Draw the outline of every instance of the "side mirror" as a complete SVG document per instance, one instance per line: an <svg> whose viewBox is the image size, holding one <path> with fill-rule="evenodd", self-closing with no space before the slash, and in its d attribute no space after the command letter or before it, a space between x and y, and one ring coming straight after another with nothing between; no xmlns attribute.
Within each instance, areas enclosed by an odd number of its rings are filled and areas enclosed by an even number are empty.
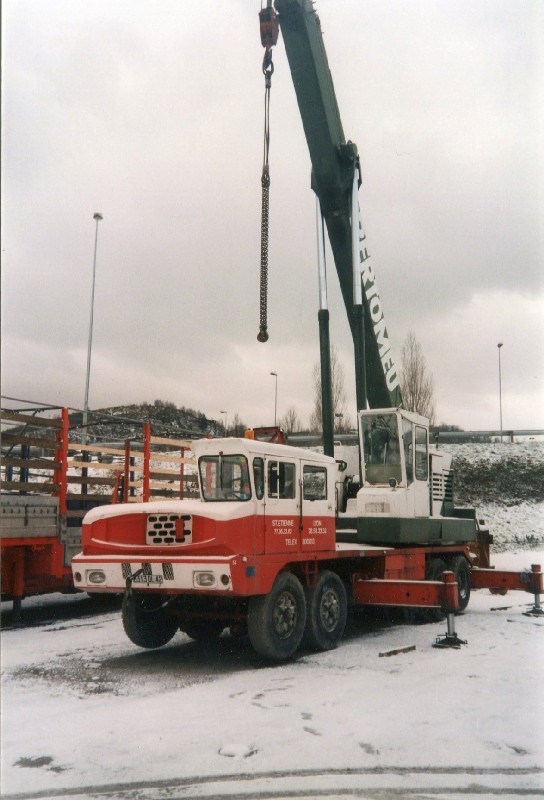
<svg viewBox="0 0 544 800"><path fill-rule="evenodd" d="M397 486L397 480L394 478L390 478L389 481L389 486L393 489L395 489Z"/></svg>

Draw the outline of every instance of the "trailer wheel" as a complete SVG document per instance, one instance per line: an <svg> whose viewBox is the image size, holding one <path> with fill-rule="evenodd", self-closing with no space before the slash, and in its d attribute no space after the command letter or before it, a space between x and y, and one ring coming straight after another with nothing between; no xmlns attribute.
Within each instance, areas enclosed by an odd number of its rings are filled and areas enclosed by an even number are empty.
<svg viewBox="0 0 544 800"><path fill-rule="evenodd" d="M222 621L211 619L195 619L182 624L181 629L184 633L192 639L204 643L209 643L217 640L223 632L225 625Z"/></svg>
<svg viewBox="0 0 544 800"><path fill-rule="evenodd" d="M304 642L309 648L320 650L329 650L335 648L343 635L347 618L347 597L344 585L336 573L329 571L323 571L314 586L306 588L307 620L304 635Z"/></svg>
<svg viewBox="0 0 544 800"><path fill-rule="evenodd" d="M130 640L138 646L150 649L161 647L171 640L179 627L179 621L167 615L162 607L163 597L156 595L143 595L133 592L124 594L122 608L122 619L125 632Z"/></svg>
<svg viewBox="0 0 544 800"><path fill-rule="evenodd" d="M464 612L469 604L471 591L471 583L470 568L467 561L464 556L459 555L450 560L448 568L454 573L455 579L458 584L458 593L459 607L455 614L460 614Z"/></svg>
<svg viewBox="0 0 544 800"><path fill-rule="evenodd" d="M248 632L251 643L256 652L266 658L278 661L286 659L295 653L302 639L306 621L306 602L301 583L295 576L288 572L283 572L278 575L269 594L251 597L249 601L248 616Z"/></svg>
<svg viewBox="0 0 544 800"><path fill-rule="evenodd" d="M429 561L426 572L426 579L430 581L438 581L442 580L442 575L444 571L448 570L448 566L444 560L440 558L434 558ZM447 612L442 608L429 608L422 611L422 618L424 622L436 622L444 620Z"/></svg>

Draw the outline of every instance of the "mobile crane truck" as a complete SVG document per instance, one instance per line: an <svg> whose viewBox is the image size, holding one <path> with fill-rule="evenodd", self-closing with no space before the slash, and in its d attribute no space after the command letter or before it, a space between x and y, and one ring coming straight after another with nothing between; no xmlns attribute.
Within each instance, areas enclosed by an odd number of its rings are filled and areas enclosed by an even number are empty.
<svg viewBox="0 0 544 800"><path fill-rule="evenodd" d="M71 561L75 587L93 593L124 592L122 615L125 632L133 643L144 648L161 647L180 630L197 640L215 639L227 628L235 635L247 634L256 652L278 662L292 656L300 646L321 650L333 649L342 638L349 607L383 605L417 607L438 618L448 612L448 633L436 644L458 647L461 642L454 631L453 614L467 609L471 588L520 589L535 594L534 614L541 614L542 572L536 564L529 573L499 572L489 567L489 533L480 526L474 510L454 507L451 457L430 447L428 420L404 409L381 304L358 211L359 161L356 145L345 141L317 14L310 0L270 0L260 15L265 77L270 79L271 49L281 28L312 162L312 187L317 195L320 229L326 224L354 344L359 447L335 453L328 373L328 318L322 236L319 248L320 299L319 320L323 402L323 454L252 437L196 440L192 447L197 464L200 498L115 505L92 509L83 520L82 552ZM262 324L259 340L269 338Z"/></svg>

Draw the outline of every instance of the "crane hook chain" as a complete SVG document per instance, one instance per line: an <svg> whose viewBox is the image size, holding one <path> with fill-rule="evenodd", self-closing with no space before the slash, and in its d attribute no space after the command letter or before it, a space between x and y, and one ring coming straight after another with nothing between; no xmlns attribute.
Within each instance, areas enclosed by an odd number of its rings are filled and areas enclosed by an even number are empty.
<svg viewBox="0 0 544 800"><path fill-rule="evenodd" d="M267 330L267 303L268 281L268 238L269 216L269 193L270 179L268 165L264 166L261 179L262 191L261 226L261 248L260 271L260 321L259 332L257 336L258 341L263 343L267 341L269 337Z"/></svg>
<svg viewBox="0 0 544 800"><path fill-rule="evenodd" d="M263 164L261 180L262 194L261 219L261 245L260 268L260 321L259 332L257 336L258 341L263 343L268 341L267 320L268 270L269 211L269 196L270 178L268 158L269 154L270 132L269 112L270 100L271 79L274 69L272 61L272 47L266 47L264 56L262 70L265 77L264 141L263 150Z"/></svg>
<svg viewBox="0 0 544 800"><path fill-rule="evenodd" d="M269 117L271 78L274 71L274 66L272 60L272 48L277 42L279 31L277 16L272 6L272 0L267 0L266 8L261 7L259 15L260 25L261 42L265 50L262 66L262 71L265 78L264 136L263 157L263 164L261 180L262 192L261 223L260 283L260 324L257 338L259 342L268 342L267 319L268 269L269 206L269 193L270 181L269 164L270 124Z"/></svg>
<svg viewBox="0 0 544 800"><path fill-rule="evenodd" d="M267 316L268 294L268 225L270 205L270 171L268 165L268 153L270 146L270 90L274 68L272 61L272 48L276 43L278 39L279 28L276 13L272 6L272 0L267 0L266 8L261 7L259 18L261 33L261 43L264 48L263 68L264 82L264 135L263 158L263 171L261 177L262 196L261 211L261 261L260 284L260 318L259 331L257 338L259 342L268 342L268 320Z"/></svg>

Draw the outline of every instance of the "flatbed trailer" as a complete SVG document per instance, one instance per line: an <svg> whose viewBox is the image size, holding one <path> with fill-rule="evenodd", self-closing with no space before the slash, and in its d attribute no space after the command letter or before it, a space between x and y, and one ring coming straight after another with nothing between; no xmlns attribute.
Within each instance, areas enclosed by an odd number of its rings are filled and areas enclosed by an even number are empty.
<svg viewBox="0 0 544 800"><path fill-rule="evenodd" d="M87 511L101 505L160 496L181 497L193 494L193 478L187 465L191 460L186 455L190 442L152 436L151 424L142 423L142 446L127 440L118 447L79 441L67 408L1 409L2 427L2 459L0 509L1 600L13 600L15 621L19 618L22 600L29 595L57 592L74 592L71 564L73 556L81 550L81 522Z"/></svg>

